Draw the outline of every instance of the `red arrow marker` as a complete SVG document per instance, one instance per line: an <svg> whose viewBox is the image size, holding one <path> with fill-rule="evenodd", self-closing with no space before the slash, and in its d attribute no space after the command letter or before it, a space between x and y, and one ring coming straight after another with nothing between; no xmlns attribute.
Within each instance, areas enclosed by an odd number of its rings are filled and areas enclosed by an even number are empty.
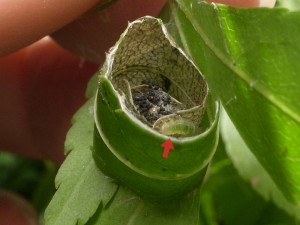
<svg viewBox="0 0 300 225"><path fill-rule="evenodd" d="M163 143L160 145L165 148L164 149L162 156L165 158L168 158L168 156L170 149L173 150L174 150L174 147L170 138L168 139Z"/></svg>

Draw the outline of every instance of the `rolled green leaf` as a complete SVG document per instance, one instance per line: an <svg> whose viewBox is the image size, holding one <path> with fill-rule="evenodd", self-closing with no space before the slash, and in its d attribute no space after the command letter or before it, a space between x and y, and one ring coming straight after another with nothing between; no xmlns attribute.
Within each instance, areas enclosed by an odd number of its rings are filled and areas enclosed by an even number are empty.
<svg viewBox="0 0 300 225"><path fill-rule="evenodd" d="M100 71L98 90L95 103L95 130L93 154L98 166L106 173L146 198L155 199L168 199L185 194L197 187L202 181L209 163L215 151L218 141L218 119L219 109L218 102L213 100L209 94L206 82L200 72L171 38L161 20L147 16L130 23L118 42L110 51L103 67ZM173 144L174 150L163 156L164 149L161 145L170 138Z"/></svg>

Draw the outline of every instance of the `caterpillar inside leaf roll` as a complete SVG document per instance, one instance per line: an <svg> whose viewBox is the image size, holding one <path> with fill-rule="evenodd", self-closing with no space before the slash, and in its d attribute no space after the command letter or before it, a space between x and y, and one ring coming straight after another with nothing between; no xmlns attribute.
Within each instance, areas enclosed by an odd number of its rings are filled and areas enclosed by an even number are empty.
<svg viewBox="0 0 300 225"><path fill-rule="evenodd" d="M164 200L182 196L195 188L202 182L207 166L215 151L218 140L218 116L219 110L218 103L209 94L206 81L196 66L175 43L160 19L147 16L130 23L115 45L110 49L105 63L99 73L99 84L95 104L95 129L93 153L96 162L100 169L137 193L142 197L155 200ZM163 149L160 145L170 138L174 146L174 151L169 154L168 158L162 157Z"/></svg>

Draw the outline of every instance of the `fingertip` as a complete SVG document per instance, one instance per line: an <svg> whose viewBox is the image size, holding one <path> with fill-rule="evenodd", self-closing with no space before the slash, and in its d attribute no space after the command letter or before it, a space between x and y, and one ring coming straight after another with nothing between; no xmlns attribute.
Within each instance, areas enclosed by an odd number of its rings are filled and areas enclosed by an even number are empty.
<svg viewBox="0 0 300 225"><path fill-rule="evenodd" d="M53 32L71 22L99 2L99 0L72 1L66 0L47 0L42 1L28 0L26 1L7 1L1 2L0 13L0 56L6 55L28 45Z"/></svg>
<svg viewBox="0 0 300 225"><path fill-rule="evenodd" d="M276 2L276 0L260 0L259 7L264 7L273 8L275 6Z"/></svg>
<svg viewBox="0 0 300 225"><path fill-rule="evenodd" d="M83 60L77 56L71 54L55 43L50 37L41 39L41 40L17 52L4 57L0 58L0 142L0 148L24 156L39 159L46 159L51 160L57 164L61 164L65 157L63 153L66 134L71 125L71 119L74 114L86 100L85 92L87 83L90 78L98 69L98 65Z"/></svg>
<svg viewBox="0 0 300 225"><path fill-rule="evenodd" d="M38 216L34 209L26 200L12 192L4 190L0 190L0 224L26 225L37 225L39 224L38 220Z"/></svg>
<svg viewBox="0 0 300 225"><path fill-rule="evenodd" d="M94 14L79 19L64 27L60 30L52 34L52 37L62 46L68 50L88 60L98 63L102 63L105 59L105 54L114 43L118 40L120 35L128 25L128 22L133 21L138 18L147 15L157 16L165 4L167 0L154 0L150 1L130 0L123 0L121 1L117 1L105 9Z"/></svg>

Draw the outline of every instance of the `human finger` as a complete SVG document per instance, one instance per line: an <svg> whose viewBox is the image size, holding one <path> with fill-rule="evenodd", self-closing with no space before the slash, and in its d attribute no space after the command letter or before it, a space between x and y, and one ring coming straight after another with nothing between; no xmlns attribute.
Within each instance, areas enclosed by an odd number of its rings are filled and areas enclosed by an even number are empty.
<svg viewBox="0 0 300 225"><path fill-rule="evenodd" d="M45 38L40 41L22 50L8 56L0 59L0 125L0 149L31 157L37 158L50 159L57 163L61 163L64 158L64 142L66 134L71 125L71 119L73 115L86 100L85 93L87 82L99 66L82 60L78 57L70 54L55 43L49 38Z"/></svg>
<svg viewBox="0 0 300 225"><path fill-rule="evenodd" d="M55 31L77 18L89 9L99 2L102 2L106 0L90 0L80 1L58 0L37 1L35 0L19 0L15 1L5 0L1 1L0 14L0 57L26 46Z"/></svg>
<svg viewBox="0 0 300 225"><path fill-rule="evenodd" d="M33 208L26 200L15 194L11 192L3 190L0 190L0 224L26 225L38 225L39 223L37 214Z"/></svg>
<svg viewBox="0 0 300 225"><path fill-rule="evenodd" d="M142 1L138 0L118 0L107 8L96 13L90 16L83 17L64 27L60 30L52 34L52 37L61 45L70 51L87 59L101 64L105 58L105 54L109 49L118 39L121 33L127 26L129 21L132 21L140 17L147 15L157 16L165 4L166 0L146 0Z"/></svg>

